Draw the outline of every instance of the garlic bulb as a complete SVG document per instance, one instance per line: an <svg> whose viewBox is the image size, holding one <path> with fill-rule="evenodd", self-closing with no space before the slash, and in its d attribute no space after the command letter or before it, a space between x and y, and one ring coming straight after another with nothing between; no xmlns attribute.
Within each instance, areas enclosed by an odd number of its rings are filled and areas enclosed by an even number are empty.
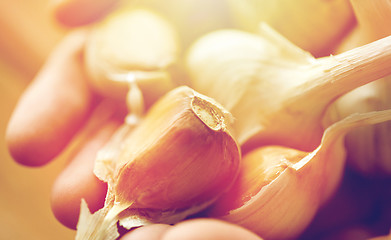
<svg viewBox="0 0 391 240"><path fill-rule="evenodd" d="M389 122L381 124L358 129L348 134L346 138L346 143L348 154L348 162L351 167L363 174L368 175L391 175L391 125ZM361 87L350 92L338 99L330 108L326 116L325 124L329 124L347 116L355 112L364 112L387 109L391 109L391 98L389 93L391 90L391 77L387 76L374 82ZM391 4L388 0L371 1L351 0L358 21L358 25L350 38L345 41L338 51L342 51L365 44L391 34L391 30L389 26L391 23Z"/></svg>
<svg viewBox="0 0 391 240"><path fill-rule="evenodd" d="M234 126L236 139L246 149L266 144L274 144L288 146L303 150L313 150L319 143L323 132L322 117L329 104L346 92L391 73L391 37L386 38L341 54L317 59L294 45L267 26L262 24L258 35L235 30L222 30L211 33L198 40L189 50L186 61L187 66L191 80L191 86L197 91L215 99L231 112L236 119Z"/></svg>
<svg viewBox="0 0 391 240"><path fill-rule="evenodd" d="M217 217L238 224L253 231L265 239L292 239L298 236L309 224L317 211L333 194L338 186L343 174L345 159L344 137L347 132L358 127L391 120L391 110L352 115L328 127L325 131L320 144L316 149L310 152L305 152L282 146L269 145L258 148L244 155L240 175L230 191L223 195L208 211L208 216Z"/></svg>
<svg viewBox="0 0 391 240"><path fill-rule="evenodd" d="M240 149L230 133L230 128L232 116L213 100L202 95L187 87L183 86L171 91L160 99L150 110L142 121L130 131L128 125L124 125L113 139L114 143L100 151L96 160L94 171L98 178L108 183L108 192L104 208L91 215L85 203L81 204L81 212L76 239L103 239L108 240L117 238L116 224L119 220L120 225L128 229L139 226L154 223L175 223L206 208L215 201L223 193L228 190L238 175L241 156Z"/></svg>
<svg viewBox="0 0 391 240"><path fill-rule="evenodd" d="M317 56L329 54L330 47L336 44L353 24L354 18L351 7L348 0L331 0L327 1L317 0L313 1L307 0L276 0L272 1L262 0L228 0L235 24L241 29L252 32L257 32L259 22L265 22L275 29L288 39L303 49L308 51Z"/></svg>
<svg viewBox="0 0 391 240"><path fill-rule="evenodd" d="M179 38L173 26L166 20L151 10L139 8L123 6L110 14L102 21L93 26L85 49L85 66L93 87L103 95L123 100L132 84L136 83L144 95L145 105L149 106L165 93L176 86L175 80L179 74L177 63L180 53L180 47Z"/></svg>

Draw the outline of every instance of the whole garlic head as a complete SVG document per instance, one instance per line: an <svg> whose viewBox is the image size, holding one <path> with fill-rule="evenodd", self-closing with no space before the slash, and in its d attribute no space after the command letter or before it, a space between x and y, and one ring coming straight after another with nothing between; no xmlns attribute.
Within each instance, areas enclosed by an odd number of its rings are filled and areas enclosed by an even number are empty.
<svg viewBox="0 0 391 240"><path fill-rule="evenodd" d="M330 104L343 94L353 89L391 73L391 37L386 38L335 56L331 56L317 59L296 46L273 30L266 24L261 24L259 34L253 34L237 30L222 30L213 32L199 39L189 50L186 59L186 64L191 80L191 86L199 92L215 99L236 117L235 127L235 135L241 145L247 149L266 144L274 144L288 146L307 151L313 150L319 143L324 130L322 120L324 113Z"/></svg>

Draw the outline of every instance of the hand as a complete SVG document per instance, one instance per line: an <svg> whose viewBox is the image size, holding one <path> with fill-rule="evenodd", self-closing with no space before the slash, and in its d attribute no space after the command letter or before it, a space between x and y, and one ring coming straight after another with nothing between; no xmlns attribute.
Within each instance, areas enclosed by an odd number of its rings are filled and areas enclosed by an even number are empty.
<svg viewBox="0 0 391 240"><path fill-rule="evenodd" d="M67 227L75 228L78 218L81 198L85 198L92 211L99 209L103 204L106 191L106 185L98 180L92 172L95 153L104 143L118 126L120 120L113 116L109 116L97 123L93 121L94 112L101 99L89 88L83 66L83 49L87 34L87 30L78 30L70 33L55 49L43 67L21 98L10 120L7 131L6 138L10 153L17 162L29 166L39 166L47 163L59 155L69 144L74 137L82 132L89 135L87 139L80 141L73 151L65 156L69 159L69 164L57 179L54 185L52 193L52 209L57 219ZM55 14L62 16L61 21L65 24L82 24L99 18L103 13L102 8L105 2L112 4L116 1L109 0L95 6L91 1L57 1L52 9ZM66 12L76 9L79 3L82 9L87 7L88 2L91 6L89 16L78 15L68 20Z"/></svg>
<svg viewBox="0 0 391 240"><path fill-rule="evenodd" d="M65 151L62 157L66 157L69 163L58 177L53 187L51 201L53 213L59 221L67 227L75 229L78 219L81 199L85 198L91 211L95 211L102 207L107 189L105 184L97 179L92 172L96 153L105 143L119 126L125 113L121 107L116 108L117 104L111 104L95 94L88 84L88 80L83 67L83 51L88 31L79 29L71 31L56 48L31 84L24 93L15 109L8 126L6 138L10 153L17 162L27 166L41 166L51 161ZM186 221L174 226L158 224L136 229L124 235L122 240L140 239L190 239L198 238L225 239L259 239L256 235L238 226L220 221L208 219ZM114 5L116 1L110 0L102 0L98 2L90 0L65 0L57 1L52 6L52 10L58 21L67 26L79 26L95 21L104 15L108 8ZM110 105L110 112L100 110L105 109Z"/></svg>

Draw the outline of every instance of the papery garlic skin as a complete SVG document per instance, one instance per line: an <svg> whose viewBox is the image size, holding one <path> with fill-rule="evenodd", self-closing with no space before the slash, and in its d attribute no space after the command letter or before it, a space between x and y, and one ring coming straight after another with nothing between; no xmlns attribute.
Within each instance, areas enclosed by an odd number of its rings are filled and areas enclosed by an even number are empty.
<svg viewBox="0 0 391 240"><path fill-rule="evenodd" d="M85 62L86 70L93 87L99 92L105 96L120 99L124 99L129 89L129 84L135 82L142 91L145 99L146 105L149 106L160 97L168 91L176 86L174 78L177 73L177 64L180 52L180 42L176 31L172 25L166 20L155 12L147 9L131 7L132 6L122 6L111 13L102 21L93 26L86 44L85 53Z"/></svg>
<svg viewBox="0 0 391 240"><path fill-rule="evenodd" d="M238 224L251 230L266 239L295 239L310 223L319 208L328 201L338 187L342 177L345 164L345 158L344 137L348 131L364 125L373 124L391 120L391 110L383 111L352 115L334 124L325 130L321 143L315 150L307 153L294 149L278 146L265 146L246 154L242 161L243 167L238 179L230 191L221 197L210 209L209 216L218 218ZM267 179L260 189L251 185L259 179L263 179L269 173L274 173L272 178ZM259 167L261 174L246 175ZM262 166L262 161L269 161L270 166ZM259 157L259 164L252 159Z"/></svg>
<svg viewBox="0 0 391 240"><path fill-rule="evenodd" d="M353 12L350 5L349 0L331 0L327 1L317 0L276 0L272 1L264 0L228 0L233 17L234 23L241 29L252 32L256 32L258 27L259 22L266 22L275 29L295 44L317 56L329 55L331 49L344 35L354 22Z"/></svg>
<svg viewBox="0 0 391 240"><path fill-rule="evenodd" d="M133 130L129 131L125 128L121 128L113 140L117 144L101 150L96 161L94 171L98 178L108 183L108 192L104 208L96 214L89 215L87 210L81 211L88 216L79 216L85 221L78 224L78 236L84 236L87 231L94 235L101 234L101 230L119 221L120 225L128 229L139 226L155 223L164 223L173 224L208 207L220 196L230 188L237 177L240 168L241 150L230 132L233 119L231 114L212 99L202 95L187 87L183 86L171 91L153 105L141 122ZM89 222L92 226L86 226L84 222ZM102 235L100 239L105 239L106 235ZM91 232L90 228L97 228ZM113 152L110 148L115 148Z"/></svg>

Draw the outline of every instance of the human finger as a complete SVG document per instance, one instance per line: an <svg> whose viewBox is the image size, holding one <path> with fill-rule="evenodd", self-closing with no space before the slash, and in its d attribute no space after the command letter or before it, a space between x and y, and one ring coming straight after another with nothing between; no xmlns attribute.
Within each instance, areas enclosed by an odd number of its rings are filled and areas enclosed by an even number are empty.
<svg viewBox="0 0 391 240"><path fill-rule="evenodd" d="M200 240L198 239L207 240L235 240L239 239L254 240L263 240L254 233L238 225L233 224L223 221L215 219L195 219L193 220L189 220L182 222L167 230L161 240Z"/></svg>
<svg viewBox="0 0 391 240"><path fill-rule="evenodd" d="M163 236L172 226L167 224L154 224L152 225L144 226L131 231L119 239L122 240L141 240L145 239L152 240L161 240Z"/></svg>
<svg viewBox="0 0 391 240"><path fill-rule="evenodd" d="M84 198L88 205L90 211L94 212L103 207L104 202L107 190L107 186L94 175L93 171L95 158L98 152L110 138L121 123L120 119L103 116L100 114L94 114L92 118L89 122L86 127L74 142L68 154L64 154L69 163L56 180L53 186L51 200L52 210L56 218L64 225L75 230L78 219L80 210L81 199Z"/></svg>
<svg viewBox="0 0 391 240"><path fill-rule="evenodd" d="M7 128L6 139L9 151L13 158L18 162L24 165L33 166L39 166L48 162L60 153L83 124L88 117L93 106L95 98L86 81L86 76L84 72L82 60L82 51L85 41L86 35L86 31L76 31L64 39L54 51L46 63L33 81L28 87L20 99L12 115Z"/></svg>
<svg viewBox="0 0 391 240"><path fill-rule="evenodd" d="M79 26L91 23L99 19L109 12L118 4L119 0L52 0L50 7L52 13L57 21L66 26L73 27Z"/></svg>

